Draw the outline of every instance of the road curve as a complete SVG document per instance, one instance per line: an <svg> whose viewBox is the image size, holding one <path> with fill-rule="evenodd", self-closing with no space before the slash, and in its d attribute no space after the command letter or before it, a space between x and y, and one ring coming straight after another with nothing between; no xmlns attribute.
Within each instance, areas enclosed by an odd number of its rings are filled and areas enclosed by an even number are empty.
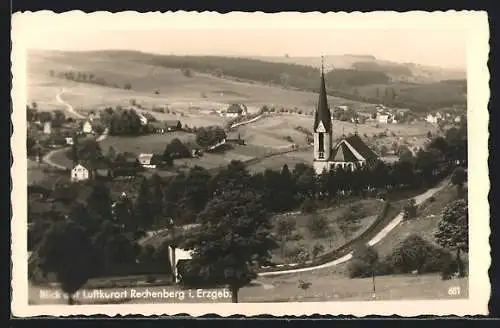
<svg viewBox="0 0 500 328"><path fill-rule="evenodd" d="M276 276L286 274L305 272L336 266L337 265L348 261L353 257L352 252L330 262L324 264L311 267L292 269L281 271L263 272L258 274L259 277L272 276ZM403 221L404 212L401 212L384 228L366 244L370 246L373 246L380 242L384 238L395 228ZM428 190L424 193L416 196L414 198L417 204L420 205L445 187L450 183L446 180L440 184L436 187Z"/></svg>

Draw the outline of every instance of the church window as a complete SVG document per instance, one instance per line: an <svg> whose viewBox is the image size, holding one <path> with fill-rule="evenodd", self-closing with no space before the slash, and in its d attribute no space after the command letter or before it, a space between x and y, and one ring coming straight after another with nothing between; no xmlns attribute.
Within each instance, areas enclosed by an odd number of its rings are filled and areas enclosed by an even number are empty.
<svg viewBox="0 0 500 328"><path fill-rule="evenodd" d="M319 133L318 138L319 148L319 152L324 152L324 135L323 133Z"/></svg>

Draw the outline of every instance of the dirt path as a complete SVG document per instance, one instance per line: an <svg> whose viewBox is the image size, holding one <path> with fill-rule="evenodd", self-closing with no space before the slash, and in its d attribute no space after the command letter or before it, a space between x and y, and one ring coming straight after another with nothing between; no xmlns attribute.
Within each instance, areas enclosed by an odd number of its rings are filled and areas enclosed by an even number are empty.
<svg viewBox="0 0 500 328"><path fill-rule="evenodd" d="M324 268L330 267L346 262L352 258L352 252L351 252L339 258L321 265L314 266L305 268L293 269L278 271L266 272L258 273L259 277L272 276L294 273L306 272ZM404 213L401 212L385 227L374 237L367 243L370 246L376 245L378 243L384 238L395 228L402 222ZM448 180L445 180L436 187L428 190L424 193L416 196L414 198L417 204L420 205L438 192L448 185Z"/></svg>
<svg viewBox="0 0 500 328"><path fill-rule="evenodd" d="M56 100L60 103L66 106L66 110L74 116L80 119L84 119L87 118L74 110L73 106L72 106L61 98L61 96L64 92L66 90L62 89L61 92L56 95Z"/></svg>

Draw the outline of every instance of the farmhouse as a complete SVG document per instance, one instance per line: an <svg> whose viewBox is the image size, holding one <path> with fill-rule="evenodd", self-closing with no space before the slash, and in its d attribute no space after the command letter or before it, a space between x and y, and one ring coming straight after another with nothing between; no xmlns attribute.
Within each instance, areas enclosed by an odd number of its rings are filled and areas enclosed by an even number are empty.
<svg viewBox="0 0 500 328"><path fill-rule="evenodd" d="M360 166L371 165L377 161L378 157L362 140L357 134L340 140L333 148L332 145L332 137L333 133L332 118L330 110L328 106L325 82L324 72L322 67L321 76L321 81L319 97L313 126L314 134L313 166L316 173L320 174L326 170L334 169L339 167L346 168L355 169Z"/></svg>
<svg viewBox="0 0 500 328"><path fill-rule="evenodd" d="M52 122L48 121L43 124L43 133L46 134L51 134L51 123Z"/></svg>
<svg viewBox="0 0 500 328"><path fill-rule="evenodd" d="M93 129L92 124L90 120L88 120L84 122L82 128L83 133L88 134L89 134L93 133Z"/></svg>
<svg viewBox="0 0 500 328"><path fill-rule="evenodd" d="M428 114L425 120L429 123L432 124L437 124L438 120L438 117L432 114Z"/></svg>
<svg viewBox="0 0 500 328"><path fill-rule="evenodd" d="M381 114L380 112L378 116L377 114L377 121L380 123L385 124L389 123L391 116L389 113L383 112Z"/></svg>
<svg viewBox="0 0 500 328"><path fill-rule="evenodd" d="M162 155L161 154L153 153L155 154L149 153L147 154L143 153L138 156L139 163L140 163L142 167L147 168L154 169L158 167L166 166L166 162L164 160Z"/></svg>
<svg viewBox="0 0 500 328"><path fill-rule="evenodd" d="M167 132L167 128L165 122L149 122L148 125L148 131L149 133L158 134L163 134Z"/></svg>
<svg viewBox="0 0 500 328"><path fill-rule="evenodd" d="M74 143L74 141L72 137L65 137L66 144L69 145L73 145Z"/></svg>
<svg viewBox="0 0 500 328"><path fill-rule="evenodd" d="M81 164L77 164L71 171L71 181L74 182L86 181L87 180L90 178L90 173L88 169L82 165Z"/></svg>
<svg viewBox="0 0 500 328"><path fill-rule="evenodd" d="M242 104L231 104L226 111L226 116L229 117L236 117L243 116L247 115L248 111L246 105Z"/></svg>
<svg viewBox="0 0 500 328"><path fill-rule="evenodd" d="M138 157L139 162L143 167L150 168L155 168L155 166L151 165L151 159L153 158L153 154L151 153L146 154L144 153L140 153Z"/></svg>

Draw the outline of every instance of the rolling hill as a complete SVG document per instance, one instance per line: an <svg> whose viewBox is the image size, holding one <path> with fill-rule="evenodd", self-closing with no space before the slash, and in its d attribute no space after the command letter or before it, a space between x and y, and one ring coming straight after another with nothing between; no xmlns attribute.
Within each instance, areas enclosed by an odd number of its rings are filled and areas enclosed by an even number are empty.
<svg viewBox="0 0 500 328"><path fill-rule="evenodd" d="M220 105L225 106L232 102L244 102L250 106L259 107L263 105L314 109L316 99L312 92L317 92L319 71L317 67L247 58L207 56L178 56L149 54L136 51L49 52L36 51L29 54L29 69L30 95L40 91L40 87L52 88L73 83L78 75L78 85L106 86L109 99L119 89L119 100L124 98L124 88L130 96L127 103L133 96L150 103L167 105L179 102L189 103L189 107L203 107L197 103L209 103L209 110ZM417 111L423 111L456 105L465 107L466 97L465 80L456 80L457 83L448 83L452 76L448 75L447 81L421 82L417 83L408 81L416 77L408 71L415 65L399 66L365 56L358 57L358 61L352 61L351 68L339 68L328 72L326 77L328 92L332 97L332 105L341 104L383 103L389 106L407 108ZM367 93L362 89L370 88L375 85L379 88L378 96ZM388 98L383 96L388 88L390 94L399 93ZM406 80L393 77L395 72L401 76L407 76ZM39 96L46 97L50 92L43 90ZM85 98L94 98L85 92ZM447 92L439 92L444 87Z"/></svg>
<svg viewBox="0 0 500 328"><path fill-rule="evenodd" d="M446 69L438 67L418 64L414 63L400 63L379 59L370 55L364 55L346 54L344 55L328 55L324 57L326 67L340 69L356 69L383 72L396 79L405 80L409 82L438 82L444 80L466 79L466 71L457 69ZM253 56L252 58L269 62L293 64L319 68L321 64L320 57L291 57L287 56L275 57Z"/></svg>

